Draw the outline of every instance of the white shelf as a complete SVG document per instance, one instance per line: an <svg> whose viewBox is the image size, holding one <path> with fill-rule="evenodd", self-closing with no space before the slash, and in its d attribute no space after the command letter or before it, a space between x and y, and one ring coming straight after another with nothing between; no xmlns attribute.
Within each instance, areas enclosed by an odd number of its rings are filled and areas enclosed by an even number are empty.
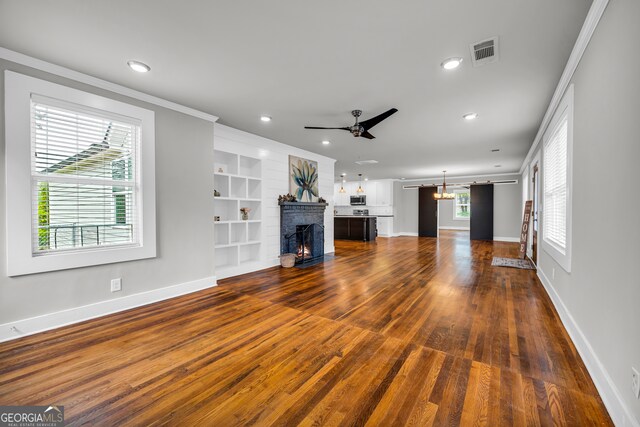
<svg viewBox="0 0 640 427"><path fill-rule="evenodd" d="M227 173L214 172L214 175L222 177L235 177L240 178L257 181L262 181L262 178L252 176L235 174Z"/></svg>
<svg viewBox="0 0 640 427"><path fill-rule="evenodd" d="M240 243L239 244L240 246L245 245L253 245L260 244L263 242L259 241L248 241Z"/></svg>
<svg viewBox="0 0 640 427"><path fill-rule="evenodd" d="M263 201L260 199L256 199L240 197L227 197L219 196L214 198L217 200L221 200L238 201L244 201L259 202Z"/></svg>
<svg viewBox="0 0 640 427"><path fill-rule="evenodd" d="M220 217L221 221L214 221L214 239L216 274L220 277L227 277L252 271L262 262L264 249L262 242L263 235L262 216L263 189L262 180L262 163L260 159L229 152L214 150L214 189L218 191L220 196L214 198L214 216ZM245 207L250 209L248 220L242 220L240 209ZM221 167L223 172L218 172Z"/></svg>
<svg viewBox="0 0 640 427"><path fill-rule="evenodd" d="M225 244L215 245L216 250L217 249L221 248L225 248L234 247L238 245L239 244L233 243L229 244Z"/></svg>

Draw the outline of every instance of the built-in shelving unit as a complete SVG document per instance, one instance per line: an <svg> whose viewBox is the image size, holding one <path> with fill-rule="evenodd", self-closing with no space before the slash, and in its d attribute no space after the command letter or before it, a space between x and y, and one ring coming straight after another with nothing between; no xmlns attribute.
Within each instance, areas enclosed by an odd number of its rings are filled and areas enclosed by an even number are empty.
<svg viewBox="0 0 640 427"><path fill-rule="evenodd" d="M262 238L262 167L260 159L223 151L214 150L214 189L219 192L221 196L215 197L214 210L214 216L219 217L219 221L215 221L214 237L215 241L215 254L216 274L220 277L229 276L231 271L241 274L244 266L261 260ZM243 220L240 210L243 206L250 209L248 220Z"/></svg>

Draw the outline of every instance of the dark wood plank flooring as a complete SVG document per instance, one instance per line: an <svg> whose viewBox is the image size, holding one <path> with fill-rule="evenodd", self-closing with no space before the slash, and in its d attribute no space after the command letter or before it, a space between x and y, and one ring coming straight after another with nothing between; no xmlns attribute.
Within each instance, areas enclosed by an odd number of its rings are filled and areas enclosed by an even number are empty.
<svg viewBox="0 0 640 427"><path fill-rule="evenodd" d="M0 345L0 405L63 404L69 425L383 425L574 426L613 425L581 360L533 271L491 267L492 256L516 256L517 244L468 241L468 232L443 232L440 239L404 237L378 240L372 243L336 241L336 259L305 269L270 269L221 281L218 287Z"/></svg>

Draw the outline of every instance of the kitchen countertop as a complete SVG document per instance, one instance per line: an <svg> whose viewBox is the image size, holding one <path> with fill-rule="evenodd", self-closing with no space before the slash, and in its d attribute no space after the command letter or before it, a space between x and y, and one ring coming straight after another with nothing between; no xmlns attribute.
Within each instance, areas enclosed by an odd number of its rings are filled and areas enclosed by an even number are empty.
<svg viewBox="0 0 640 427"><path fill-rule="evenodd" d="M370 217L368 218L375 217L392 217L395 215L334 215L334 218L338 218L340 217L344 218L349 217L363 217L365 218Z"/></svg>
<svg viewBox="0 0 640 427"><path fill-rule="evenodd" d="M378 216L372 215L335 215L334 218L375 218Z"/></svg>

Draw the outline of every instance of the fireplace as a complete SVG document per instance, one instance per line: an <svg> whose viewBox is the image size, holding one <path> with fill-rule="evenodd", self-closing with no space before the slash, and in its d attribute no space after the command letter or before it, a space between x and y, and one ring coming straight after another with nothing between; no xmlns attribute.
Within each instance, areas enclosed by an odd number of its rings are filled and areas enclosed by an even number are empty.
<svg viewBox="0 0 640 427"><path fill-rule="evenodd" d="M281 254L291 253L296 255L296 264L304 264L322 262L324 255L324 213L327 203L289 202L284 202L280 204L281 212Z"/></svg>
<svg viewBox="0 0 640 427"><path fill-rule="evenodd" d="M309 262L315 260L324 256L324 225L315 223L313 224L308 224L296 225L296 231L286 236L288 243L288 249L287 253L292 253L296 255L296 264Z"/></svg>

